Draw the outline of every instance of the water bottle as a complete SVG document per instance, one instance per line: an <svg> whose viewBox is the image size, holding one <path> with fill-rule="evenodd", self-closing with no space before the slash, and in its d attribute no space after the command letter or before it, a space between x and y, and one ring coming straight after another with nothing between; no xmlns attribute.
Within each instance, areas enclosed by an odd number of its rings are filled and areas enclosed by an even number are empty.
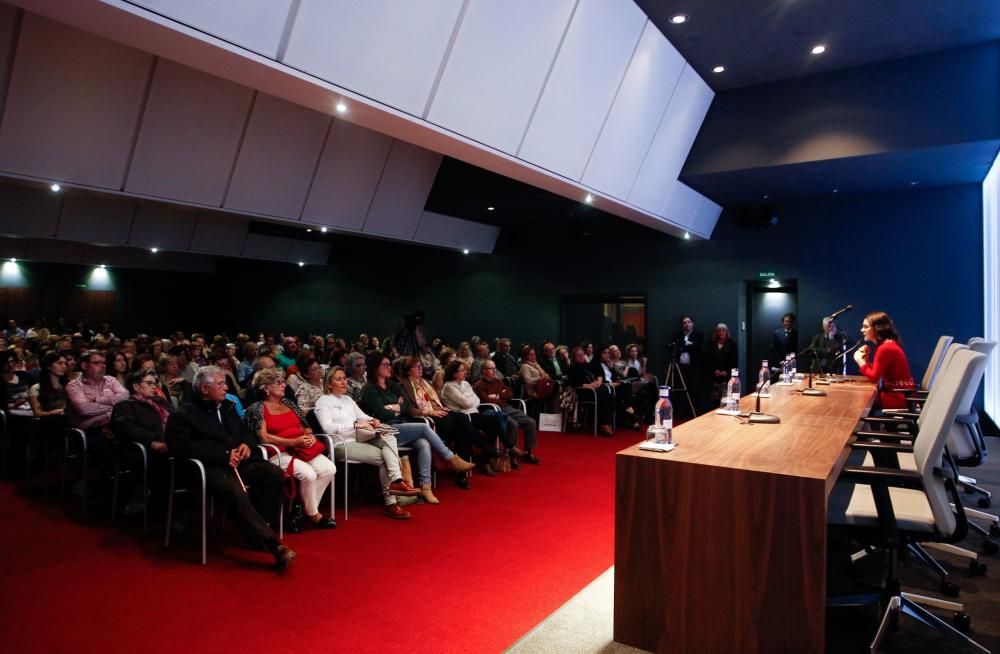
<svg viewBox="0 0 1000 654"><path fill-rule="evenodd" d="M763 360L759 373L757 390L762 394L766 394L770 393L770 373L767 360Z"/></svg>
<svg viewBox="0 0 1000 654"><path fill-rule="evenodd" d="M789 359L787 354L781 365L781 383L789 383L788 377L790 368L789 363Z"/></svg>
<svg viewBox="0 0 1000 654"><path fill-rule="evenodd" d="M727 410L734 411L738 410L738 406L741 393L741 389L738 370L737 368L733 368L731 372L731 377L728 383L727 390Z"/></svg>
<svg viewBox="0 0 1000 654"><path fill-rule="evenodd" d="M661 386L659 389L659 399L655 407L655 426L657 430L655 434L656 443L661 443L672 444L672 427L673 423L672 414L672 405L669 398L669 386Z"/></svg>
<svg viewBox="0 0 1000 654"><path fill-rule="evenodd" d="M789 382L794 382L796 378L797 371L795 353L789 353Z"/></svg>

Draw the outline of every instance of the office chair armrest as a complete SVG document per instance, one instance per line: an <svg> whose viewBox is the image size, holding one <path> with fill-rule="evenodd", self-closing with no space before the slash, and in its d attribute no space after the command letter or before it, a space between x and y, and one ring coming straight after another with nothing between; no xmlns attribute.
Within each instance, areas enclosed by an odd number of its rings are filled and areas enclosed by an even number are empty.
<svg viewBox="0 0 1000 654"><path fill-rule="evenodd" d="M914 421L920 417L921 414L900 409L888 409L883 411L884 418L876 417L870 418L873 420L883 420L890 419L888 420L899 418Z"/></svg>
<svg viewBox="0 0 1000 654"><path fill-rule="evenodd" d="M492 409L497 413L502 413L499 405L494 403L482 403L477 406L477 411L478 409L481 413L484 408L488 408Z"/></svg>
<svg viewBox="0 0 1000 654"><path fill-rule="evenodd" d="M908 415L896 417L896 414L892 414L884 417L880 416L868 416L861 419L861 421L876 424L893 424L897 425L902 424L910 424L916 421L914 419L910 419Z"/></svg>
<svg viewBox="0 0 1000 654"><path fill-rule="evenodd" d="M886 440L896 442L909 441L913 441L915 436L908 434L903 434L888 432L873 432L859 431L854 433L854 437L861 439L861 442L870 442L870 439Z"/></svg>
<svg viewBox="0 0 1000 654"><path fill-rule="evenodd" d="M924 489L922 476L919 472L892 468L856 466L845 466L838 480L851 481L862 484L888 486L918 490Z"/></svg>
<svg viewBox="0 0 1000 654"><path fill-rule="evenodd" d="M884 443L862 442L856 442L851 444L852 449L870 452L885 452L912 453L913 449L912 445L905 445L901 443Z"/></svg>
<svg viewBox="0 0 1000 654"><path fill-rule="evenodd" d="M525 400L518 398L513 398L508 402L512 403L510 404L517 403L520 409L523 413L527 413L526 403Z"/></svg>

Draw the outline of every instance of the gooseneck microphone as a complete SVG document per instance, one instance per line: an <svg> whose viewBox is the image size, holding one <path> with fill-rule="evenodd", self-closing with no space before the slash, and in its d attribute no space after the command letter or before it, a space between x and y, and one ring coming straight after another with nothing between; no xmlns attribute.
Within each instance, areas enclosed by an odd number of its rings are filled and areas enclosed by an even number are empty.
<svg viewBox="0 0 1000 654"><path fill-rule="evenodd" d="M802 395L809 396L826 396L827 392L813 387L813 373L817 363L816 348L812 345L811 345L798 354L813 353L813 355L809 371L808 380L808 387L800 391Z"/></svg>
<svg viewBox="0 0 1000 654"><path fill-rule="evenodd" d="M849 304L827 317L830 321L834 320L838 317L844 313L851 311L853 309L853 305Z"/></svg>
<svg viewBox="0 0 1000 654"><path fill-rule="evenodd" d="M763 413L761 411L761 392L765 385L760 383L756 393L756 400L755 411L750 413L748 416L748 423L769 424L777 424L781 422L779 416Z"/></svg>
<svg viewBox="0 0 1000 654"><path fill-rule="evenodd" d="M866 343L866 342L862 334L862 338L856 341L854 345L840 353L831 361L831 365L836 362L839 358L844 357L855 350L860 346Z"/></svg>

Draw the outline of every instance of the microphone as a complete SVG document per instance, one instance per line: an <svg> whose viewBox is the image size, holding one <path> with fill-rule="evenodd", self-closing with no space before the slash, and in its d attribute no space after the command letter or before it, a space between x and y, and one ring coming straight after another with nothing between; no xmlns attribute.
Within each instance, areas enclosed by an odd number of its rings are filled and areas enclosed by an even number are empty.
<svg viewBox="0 0 1000 654"><path fill-rule="evenodd" d="M755 411L748 414L748 422L752 424L758 423L761 424L777 424L781 422L779 416L767 414L761 412L761 392L765 385L760 383L756 393L756 406Z"/></svg>
<svg viewBox="0 0 1000 654"><path fill-rule="evenodd" d="M849 304L827 317L831 320L835 320L836 318L844 313L851 311L853 309L853 305Z"/></svg>
<svg viewBox="0 0 1000 654"><path fill-rule="evenodd" d="M837 355L831 362L831 364L837 361L838 358L844 357L855 350L860 346L866 343L864 337L863 337L856 341L854 345Z"/></svg>
<svg viewBox="0 0 1000 654"><path fill-rule="evenodd" d="M825 396L828 394L824 391L819 389L813 388L813 370L816 366L817 358L815 355L816 349L813 345L811 345L798 354L813 353L812 361L810 367L808 379L808 388L800 390L801 394L807 396Z"/></svg>

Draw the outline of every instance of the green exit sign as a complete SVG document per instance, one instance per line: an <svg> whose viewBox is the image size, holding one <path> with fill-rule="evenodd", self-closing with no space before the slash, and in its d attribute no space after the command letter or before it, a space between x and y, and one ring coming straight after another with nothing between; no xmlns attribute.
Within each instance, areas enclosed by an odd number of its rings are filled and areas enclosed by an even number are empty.
<svg viewBox="0 0 1000 654"><path fill-rule="evenodd" d="M80 283L75 285L77 286L75 287L84 289L88 288L88 285L84 283Z"/></svg>
<svg viewBox="0 0 1000 654"><path fill-rule="evenodd" d="M775 273L773 272L759 272L758 274L759 278L773 278L775 277Z"/></svg>

